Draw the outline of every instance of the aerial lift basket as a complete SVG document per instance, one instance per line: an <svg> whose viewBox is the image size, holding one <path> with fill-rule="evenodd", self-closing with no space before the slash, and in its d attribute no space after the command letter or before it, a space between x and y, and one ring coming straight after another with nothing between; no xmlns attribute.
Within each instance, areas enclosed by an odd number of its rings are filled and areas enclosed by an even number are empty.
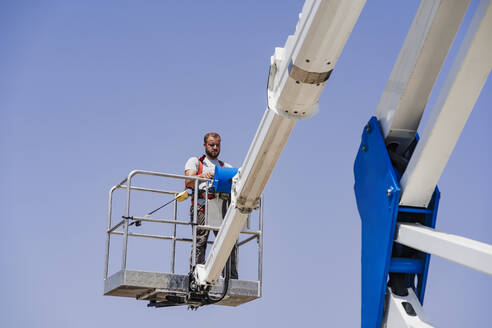
<svg viewBox="0 0 492 328"><path fill-rule="evenodd" d="M212 231L218 231L220 227L212 217L216 215L212 201L208 201L208 192L215 189L205 188L207 202L205 203L206 225L197 225L197 208L191 210L193 214L189 220L178 220L178 202L184 198L182 191L173 191L138 187L132 184L132 179L138 175L150 176L163 182L190 179L195 181L194 191L190 196L197 200L198 186L204 182L211 186L212 181L202 178L169 174L139 170L135 170L130 173L126 179L111 188L109 193L104 280L104 295L134 298L140 300L149 301L149 306L160 307L179 305L188 305L194 308L202 305L211 304L235 306L254 300L261 297L262 275L262 236L263 214L262 201L260 201L257 230L249 230L249 223L245 226L237 243L238 248L254 240L257 240L257 253L258 267L257 280L245 280L231 279L226 282L224 278L220 278L216 284L208 287L204 297L203 293L197 295L190 284L192 280L188 272L176 273L176 243L191 243L194 254L196 247L196 229L204 229ZM127 269L128 242L130 238L147 238L170 241L171 262L169 272L154 272ZM163 202L169 203L173 208L173 218L163 219L146 215L138 216L132 212L130 201L133 192L144 192L158 194L171 199L163 198ZM123 245L121 267L119 271L109 274L109 264L111 239L116 236L121 236ZM138 226L144 222L150 222L171 225L173 233L169 235L146 234L129 231L129 227L133 225ZM125 215L119 220L114 221L112 217L113 207L113 196L116 190L124 190L126 194L125 209ZM190 232L193 236L177 236L177 225L188 225L190 229L182 229ZM163 247L157 251L153 249L157 256L166 250L163 242ZM191 266L195 266L195 259L193 255Z"/></svg>

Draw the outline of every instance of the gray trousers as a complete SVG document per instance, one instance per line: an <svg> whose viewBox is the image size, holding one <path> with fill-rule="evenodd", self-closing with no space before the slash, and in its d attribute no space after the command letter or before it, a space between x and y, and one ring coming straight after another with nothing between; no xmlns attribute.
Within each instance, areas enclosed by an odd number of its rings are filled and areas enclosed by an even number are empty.
<svg viewBox="0 0 492 328"><path fill-rule="evenodd" d="M205 259L207 243L210 230L197 229L196 246L196 264L205 264ZM232 250L229 258L231 263L231 279L238 279L237 263L238 249L236 244ZM197 221L198 225L205 225L205 215L202 211L198 210L197 213ZM192 250L190 257L190 272L192 269ZM191 209L190 216L193 221L193 209ZM218 232L214 231L214 235L216 236ZM225 277L225 270L224 268L223 276Z"/></svg>

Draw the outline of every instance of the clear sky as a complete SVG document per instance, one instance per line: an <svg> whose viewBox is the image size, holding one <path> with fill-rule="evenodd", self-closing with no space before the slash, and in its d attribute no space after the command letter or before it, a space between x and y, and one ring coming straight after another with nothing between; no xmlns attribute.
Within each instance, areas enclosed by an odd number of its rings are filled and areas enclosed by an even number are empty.
<svg viewBox="0 0 492 328"><path fill-rule="evenodd" d="M1 286L0 317L1 327L188 327L313 326L356 327L360 325L360 222L353 191L353 165L363 126L373 114L418 5L418 1L369 0L320 99L320 113L313 118L297 123L266 189L263 298L236 308L212 306L191 313L184 308L148 309L145 302L102 295L107 199L108 190L135 168L181 174L188 156L202 155L202 135L212 129L222 134L222 158L236 167L241 165L265 108L268 66L275 47L280 47L294 30L303 1L1 1L0 2L0 118L2 232L0 240ZM492 244L491 199L492 84L488 80L439 183L442 196L436 228ZM492 277L458 265L432 257L424 307L433 324L444 327L490 327ZM166 246L158 245L132 254L133 258L157 263ZM473 0L462 27L466 28L478 2ZM120 255L117 249L112 266L117 269ZM145 203L149 211L161 201ZM428 106L432 106L438 92L433 92ZM187 262L187 248L180 261ZM438 90L444 77L441 73L437 85ZM442 73L450 68L449 58ZM246 259L239 266L248 267ZM451 58L457 51L454 43ZM462 40L463 28L457 35Z"/></svg>

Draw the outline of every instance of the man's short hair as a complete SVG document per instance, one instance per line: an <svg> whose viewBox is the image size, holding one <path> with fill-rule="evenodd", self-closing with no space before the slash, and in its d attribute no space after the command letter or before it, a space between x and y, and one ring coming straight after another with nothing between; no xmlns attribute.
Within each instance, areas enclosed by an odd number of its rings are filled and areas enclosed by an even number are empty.
<svg viewBox="0 0 492 328"><path fill-rule="evenodd" d="M205 134L204 139L204 144L206 144L209 137L217 138L221 139L220 135L218 133L212 132L208 132L210 133Z"/></svg>

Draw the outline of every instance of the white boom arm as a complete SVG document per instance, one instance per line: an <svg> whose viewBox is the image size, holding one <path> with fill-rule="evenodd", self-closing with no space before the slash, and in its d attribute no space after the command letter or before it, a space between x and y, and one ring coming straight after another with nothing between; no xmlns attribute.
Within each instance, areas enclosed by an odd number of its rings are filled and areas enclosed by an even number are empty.
<svg viewBox="0 0 492 328"><path fill-rule="evenodd" d="M395 242L399 243L424 252L438 256L487 274L492 275L492 246L484 243L459 236L436 231L433 229L414 223L401 223L398 224Z"/></svg>
<svg viewBox="0 0 492 328"><path fill-rule="evenodd" d="M256 207L259 199L293 128L296 120L314 116L318 110L318 99L323 88L332 71L365 3L365 0L307 0L304 5L294 35L289 36L284 48L276 48L275 53L271 60L268 88L268 106L244 161L233 183L232 200L205 265L197 265L194 273L197 283L201 285L213 284L217 281L249 213Z"/></svg>
<svg viewBox="0 0 492 328"><path fill-rule="evenodd" d="M435 104L421 138L411 158L408 166L400 182L403 191L400 204L409 206L422 207L427 207L435 188L468 118L492 68L492 5L490 0L483 0L479 5L452 66L449 74Z"/></svg>
<svg viewBox="0 0 492 328"><path fill-rule="evenodd" d="M400 183L403 190L400 205L420 207L427 207L440 177L492 67L492 43L490 39L492 24L490 1L482 1L464 40L429 120ZM387 144L396 144L398 153L403 153L414 139L431 90L468 6L470 0L427 0L421 2L379 103L376 114L381 126Z"/></svg>
<svg viewBox="0 0 492 328"><path fill-rule="evenodd" d="M389 79L382 95L375 114L379 121L387 144L396 143L398 153L404 152L414 138L433 86L469 4L469 0L427 0L421 2L416 15L409 30Z"/></svg>

